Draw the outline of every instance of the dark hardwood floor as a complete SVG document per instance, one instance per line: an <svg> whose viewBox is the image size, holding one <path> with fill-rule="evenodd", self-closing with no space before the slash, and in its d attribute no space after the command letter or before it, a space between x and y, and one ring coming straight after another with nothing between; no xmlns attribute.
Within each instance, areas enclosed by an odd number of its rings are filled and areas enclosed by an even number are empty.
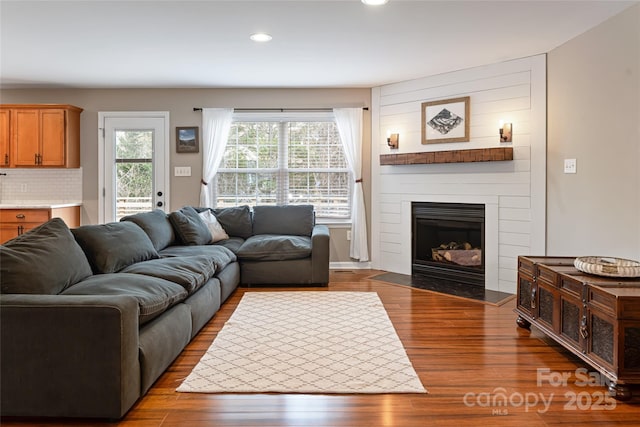
<svg viewBox="0 0 640 427"><path fill-rule="evenodd" d="M428 394L344 395L220 394L176 393L175 389L191 371L235 308L244 292L302 290L298 288L240 288L159 379L147 395L139 401L120 423L80 420L26 420L2 419L2 426L27 425L110 425L150 427L161 426L401 426L552 426L563 425L640 426L640 388L633 388L636 397L623 403L610 399L602 385L594 385L587 373L588 367L535 329L530 332L516 327L515 300L496 306L398 285L389 284L367 279L381 271L333 271L328 288L304 288L315 290L342 291L373 291L378 293Z"/></svg>

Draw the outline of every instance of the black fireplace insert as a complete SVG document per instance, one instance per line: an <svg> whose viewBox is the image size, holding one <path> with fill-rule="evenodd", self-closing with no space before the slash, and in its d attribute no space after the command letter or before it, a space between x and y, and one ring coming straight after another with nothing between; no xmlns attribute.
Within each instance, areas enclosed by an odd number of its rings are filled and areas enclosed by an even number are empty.
<svg viewBox="0 0 640 427"><path fill-rule="evenodd" d="M450 203L412 202L412 275L417 276L451 281L484 287L485 283L485 204Z"/></svg>

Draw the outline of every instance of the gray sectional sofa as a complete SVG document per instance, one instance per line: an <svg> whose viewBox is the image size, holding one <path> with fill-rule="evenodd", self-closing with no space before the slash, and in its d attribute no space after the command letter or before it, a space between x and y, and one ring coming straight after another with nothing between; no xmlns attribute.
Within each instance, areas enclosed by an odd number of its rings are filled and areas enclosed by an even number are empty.
<svg viewBox="0 0 640 427"><path fill-rule="evenodd" d="M293 205L226 208L211 211L229 237L215 242L201 214L207 210L189 207L167 214L159 210L133 215L115 223L83 226L70 230L62 220L56 218L0 246L0 408L2 416L83 417L121 418L158 378L240 284L327 285L329 278L329 233L326 226L316 225L312 205Z"/></svg>

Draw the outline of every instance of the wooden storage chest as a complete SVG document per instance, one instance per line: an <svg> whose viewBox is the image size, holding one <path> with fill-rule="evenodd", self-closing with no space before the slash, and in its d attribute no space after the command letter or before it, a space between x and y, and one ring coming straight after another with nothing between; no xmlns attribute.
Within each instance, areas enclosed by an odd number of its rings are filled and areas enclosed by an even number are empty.
<svg viewBox="0 0 640 427"><path fill-rule="evenodd" d="M640 384L640 278L630 279L620 279L597 276L581 272L574 267L574 257L543 257L519 256L518 261L518 280L516 312L518 316L517 325L526 329L533 325L589 364L610 380L609 390L620 400L632 397L628 384Z"/></svg>

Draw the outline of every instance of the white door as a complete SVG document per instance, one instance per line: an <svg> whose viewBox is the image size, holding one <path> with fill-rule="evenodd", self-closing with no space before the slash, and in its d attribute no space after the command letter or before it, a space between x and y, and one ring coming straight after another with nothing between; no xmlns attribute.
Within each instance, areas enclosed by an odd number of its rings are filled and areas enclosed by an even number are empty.
<svg viewBox="0 0 640 427"><path fill-rule="evenodd" d="M99 201L99 223L117 221L124 216L156 209L167 210L169 203L169 112L101 112L99 116L101 143L99 166Z"/></svg>

